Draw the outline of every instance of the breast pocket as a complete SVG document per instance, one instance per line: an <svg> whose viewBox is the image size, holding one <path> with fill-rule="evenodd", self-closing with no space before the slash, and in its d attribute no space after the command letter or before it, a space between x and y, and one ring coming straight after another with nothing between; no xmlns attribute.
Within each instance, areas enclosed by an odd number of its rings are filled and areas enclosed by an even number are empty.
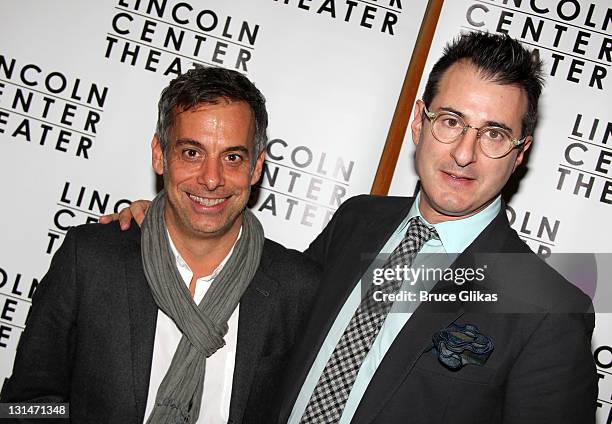
<svg viewBox="0 0 612 424"><path fill-rule="evenodd" d="M490 383L496 373L496 368L488 367L486 364L482 366L478 365L466 365L457 370L452 370L443 365L432 351L423 353L415 365L415 369L424 373L431 373L451 379L486 385Z"/></svg>

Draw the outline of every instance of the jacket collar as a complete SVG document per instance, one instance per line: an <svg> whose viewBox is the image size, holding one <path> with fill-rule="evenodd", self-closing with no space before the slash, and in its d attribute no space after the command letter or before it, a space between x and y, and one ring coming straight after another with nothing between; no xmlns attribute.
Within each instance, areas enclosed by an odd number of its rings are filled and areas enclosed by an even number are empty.
<svg viewBox="0 0 612 424"><path fill-rule="evenodd" d="M379 366L367 389L351 422L353 424L363 424L371 422L381 411L399 388L412 370L416 362L432 344L432 337L434 333L448 326L461 317L465 312L465 304L459 300L452 302L442 302L422 303L400 332ZM478 266L478 253L494 253L504 251L503 246L511 231L507 220L504 203L502 208L492 221L453 263L450 268L474 268ZM467 287L458 285L451 281L447 282L440 281L436 284L430 293L452 293L456 295Z"/></svg>
<svg viewBox="0 0 612 424"><path fill-rule="evenodd" d="M311 314L311 318L289 368L287 381L290 385L282 389L286 392L281 406L279 422L286 422L308 372L339 311L349 295L370 264L373 255L378 253L408 213L413 203L414 198L391 199L387 198L383 206L376 210L374 220L371 213L360 215L352 225L352 236L346 244L348 253L326 270L326 281L334 283L325 285L320 291ZM465 312L460 301L446 303L442 306L438 303L422 304L408 321L391 346L369 385L353 418L352 423L368 423L377 415L413 368L417 360L430 345L432 334L449 325ZM510 229L506 216L505 205L502 201L501 210L482 232L453 263L452 268L475 266L476 253L500 252ZM439 282L431 291L441 293L458 291L460 287L452 282Z"/></svg>

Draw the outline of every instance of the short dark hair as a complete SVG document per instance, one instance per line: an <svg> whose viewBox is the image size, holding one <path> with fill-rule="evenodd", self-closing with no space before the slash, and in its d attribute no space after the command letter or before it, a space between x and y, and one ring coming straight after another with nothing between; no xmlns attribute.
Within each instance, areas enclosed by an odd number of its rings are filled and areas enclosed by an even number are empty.
<svg viewBox="0 0 612 424"><path fill-rule="evenodd" d="M166 156L169 143L168 137L173 123L173 109L188 110L200 104L217 104L223 101L233 102L244 101L250 106L255 123L254 152L252 159L252 165L267 144L267 134L268 116L265 105L265 99L263 95L247 77L236 71L222 68L195 65L195 67L174 79L162 92L158 105L158 118L156 132L165 156Z"/></svg>
<svg viewBox="0 0 612 424"><path fill-rule="evenodd" d="M521 137L533 134L537 119L538 102L544 83L542 63L538 56L522 46L518 41L505 34L495 34L476 31L462 34L446 45L442 56L436 63L430 73L423 97L424 103L429 106L438 92L438 85L445 72L456 62L466 60L470 62L486 77L499 84L518 86L525 91L528 101L527 109L522 119Z"/></svg>

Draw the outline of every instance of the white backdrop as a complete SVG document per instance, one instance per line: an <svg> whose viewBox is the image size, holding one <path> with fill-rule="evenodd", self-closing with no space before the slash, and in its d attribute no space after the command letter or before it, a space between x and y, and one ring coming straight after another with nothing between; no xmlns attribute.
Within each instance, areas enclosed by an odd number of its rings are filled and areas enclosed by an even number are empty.
<svg viewBox="0 0 612 424"><path fill-rule="evenodd" d="M267 237L302 250L320 230L341 202L353 195L369 191L427 2L391 0L370 1L288 0L127 0L81 1L7 0L0 2L0 172L3 194L0 251L0 381L11 372L15 349L29 309L31 296L69 226L95 221L100 214L115 211L131 199L153 197L156 183L150 164L150 142L156 122L156 106L160 91L179 71L188 69L193 61L235 69L248 75L267 97L270 122L269 160L254 209L263 221Z"/></svg>
<svg viewBox="0 0 612 424"><path fill-rule="evenodd" d="M150 166L149 143L154 129L159 92L173 76L196 61L246 72L267 97L271 123L268 163L254 209L262 220L268 237L302 250L321 229L340 203L353 195L369 191L427 1L357 0L357 7L340 0L191 0L188 6L177 0L126 0L80 1L6 0L0 3L0 172L3 193L0 248L0 379L10 374L15 349L36 286L69 226L96 220L99 215L118 209L130 199L154 196L155 178ZM506 31L539 50L550 74L541 107L542 118L519 190L512 198L508 213L514 227L534 250L544 255L559 252L610 252L610 204L612 200L610 78L612 14L607 0L506 0L502 1L448 0L443 10L429 58L437 59L444 43L463 29ZM594 349L600 375L599 423L610 422L612 395L612 317L598 313ZM413 194L416 178L411 168L412 142L405 140L390 194Z"/></svg>
<svg viewBox="0 0 612 424"><path fill-rule="evenodd" d="M599 375L598 423L612 423L612 311L609 297L612 273L610 263L612 224L610 220L612 209L612 111L610 107L610 95L612 88L612 37L612 13L609 0L599 0L586 2L573 0L502 1L453 0L445 2L418 93L422 95L429 71L441 54L444 44L462 31L477 30L495 32L506 32L531 48L537 48L547 71L546 85L540 104L540 120L518 191L512 196L507 212L512 226L534 251L539 253L568 278L590 292L597 282L596 308L597 314L593 347ZM409 130L405 138L389 195L412 195L418 179L412 166L414 147ZM582 254L579 266L574 262L569 266L561 252ZM588 253L608 253L593 256Z"/></svg>

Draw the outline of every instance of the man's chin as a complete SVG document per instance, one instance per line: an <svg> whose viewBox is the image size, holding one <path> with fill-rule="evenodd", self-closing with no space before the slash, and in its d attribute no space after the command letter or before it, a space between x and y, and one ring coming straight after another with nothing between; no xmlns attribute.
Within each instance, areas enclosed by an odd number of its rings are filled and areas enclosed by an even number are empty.
<svg viewBox="0 0 612 424"><path fill-rule="evenodd" d="M439 205L436 205L435 209L437 213L443 217L447 217L449 220L453 220L466 218L474 215L486 208L491 202L488 202L480 206L474 206L474 205L456 202L451 203L447 203Z"/></svg>
<svg viewBox="0 0 612 424"><path fill-rule="evenodd" d="M455 200L456 201L447 201L433 204L432 208L442 221L448 220L452 220L461 219L472 215L477 212L472 206Z"/></svg>
<svg viewBox="0 0 612 424"><path fill-rule="evenodd" d="M203 224L193 223L190 225L192 232L194 236L198 236L206 238L216 237L217 236L219 237L231 231L232 225L228 223L216 223L209 223L211 222Z"/></svg>

